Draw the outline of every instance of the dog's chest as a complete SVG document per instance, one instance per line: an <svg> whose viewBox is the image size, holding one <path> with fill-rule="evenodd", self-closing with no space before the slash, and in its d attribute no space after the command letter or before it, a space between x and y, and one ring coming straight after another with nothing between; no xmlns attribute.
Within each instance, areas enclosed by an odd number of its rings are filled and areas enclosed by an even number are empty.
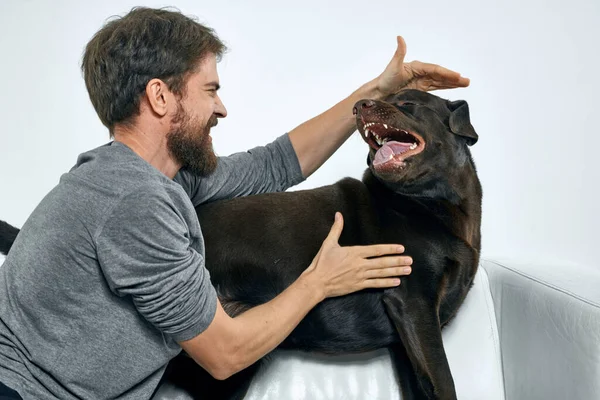
<svg viewBox="0 0 600 400"><path fill-rule="evenodd" d="M392 209L382 213L380 217L380 223L376 238L369 241L373 243L399 243L405 247L405 255L411 256L415 264L431 264L445 258L453 258L456 253L462 251L465 244L452 230L444 221L434 215L413 208L403 212Z"/></svg>

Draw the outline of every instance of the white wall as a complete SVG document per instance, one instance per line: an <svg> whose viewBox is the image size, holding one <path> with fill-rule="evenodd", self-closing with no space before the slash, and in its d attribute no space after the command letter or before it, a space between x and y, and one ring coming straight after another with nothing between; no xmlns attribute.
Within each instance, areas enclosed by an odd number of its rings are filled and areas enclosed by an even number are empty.
<svg viewBox="0 0 600 400"><path fill-rule="evenodd" d="M593 252L599 220L597 209L599 171L596 152L600 149L599 131L596 121L600 83L597 72L600 61L598 53L600 2L596 0L551 1L533 0L486 1L468 0L418 2L398 1L211 1L182 0L172 4L214 28L231 49L220 65L222 96L230 114L214 132L215 149L222 155L263 144L327 108L382 71L395 50L395 34L403 35L408 45L407 59L439 63L473 79L469 88L436 93L449 99L466 99L470 104L472 121L481 138L473 150L484 188L483 257L503 257L584 263L600 269ZM89 101L78 66L86 42L110 15L124 13L138 3L127 0L94 2L27 0L0 0L0 123L0 218L20 227L36 205L74 163L78 154L109 140ZM308 188L331 183L344 176L360 177L365 166L366 147L356 134L310 179L294 189ZM171 5L148 0L147 6Z"/></svg>

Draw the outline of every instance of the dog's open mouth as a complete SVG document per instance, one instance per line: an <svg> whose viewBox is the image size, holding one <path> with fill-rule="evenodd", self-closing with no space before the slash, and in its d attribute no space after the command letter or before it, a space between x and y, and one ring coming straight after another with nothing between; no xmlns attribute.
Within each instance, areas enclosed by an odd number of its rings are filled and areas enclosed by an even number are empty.
<svg viewBox="0 0 600 400"><path fill-rule="evenodd" d="M376 153L372 161L374 167L380 167L397 164L405 165L404 161L408 158L422 152L425 147L425 142L421 136L412 132L377 122L365 122L359 130L365 140Z"/></svg>

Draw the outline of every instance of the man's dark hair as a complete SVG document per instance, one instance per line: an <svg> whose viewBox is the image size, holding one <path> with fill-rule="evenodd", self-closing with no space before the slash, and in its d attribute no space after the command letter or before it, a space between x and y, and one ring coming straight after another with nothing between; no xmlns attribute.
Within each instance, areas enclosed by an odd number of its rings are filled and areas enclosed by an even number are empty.
<svg viewBox="0 0 600 400"><path fill-rule="evenodd" d="M177 11L140 7L136 7L124 16L108 21L93 37L86 46L81 66L90 99L102 123L107 127L112 138L115 124L130 124L138 114L141 96L150 80L156 78L163 80L172 92L181 97L185 96L185 84L188 77L208 54L214 54L218 61L227 49L212 29Z"/></svg>

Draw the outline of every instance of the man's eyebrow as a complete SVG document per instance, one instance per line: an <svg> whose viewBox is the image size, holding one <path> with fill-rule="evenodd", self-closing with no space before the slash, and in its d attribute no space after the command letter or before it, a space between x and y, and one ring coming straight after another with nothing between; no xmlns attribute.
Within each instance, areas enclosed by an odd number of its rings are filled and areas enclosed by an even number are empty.
<svg viewBox="0 0 600 400"><path fill-rule="evenodd" d="M207 87L211 87L215 89L215 90L219 90L221 87L219 83L215 81L204 84Z"/></svg>

